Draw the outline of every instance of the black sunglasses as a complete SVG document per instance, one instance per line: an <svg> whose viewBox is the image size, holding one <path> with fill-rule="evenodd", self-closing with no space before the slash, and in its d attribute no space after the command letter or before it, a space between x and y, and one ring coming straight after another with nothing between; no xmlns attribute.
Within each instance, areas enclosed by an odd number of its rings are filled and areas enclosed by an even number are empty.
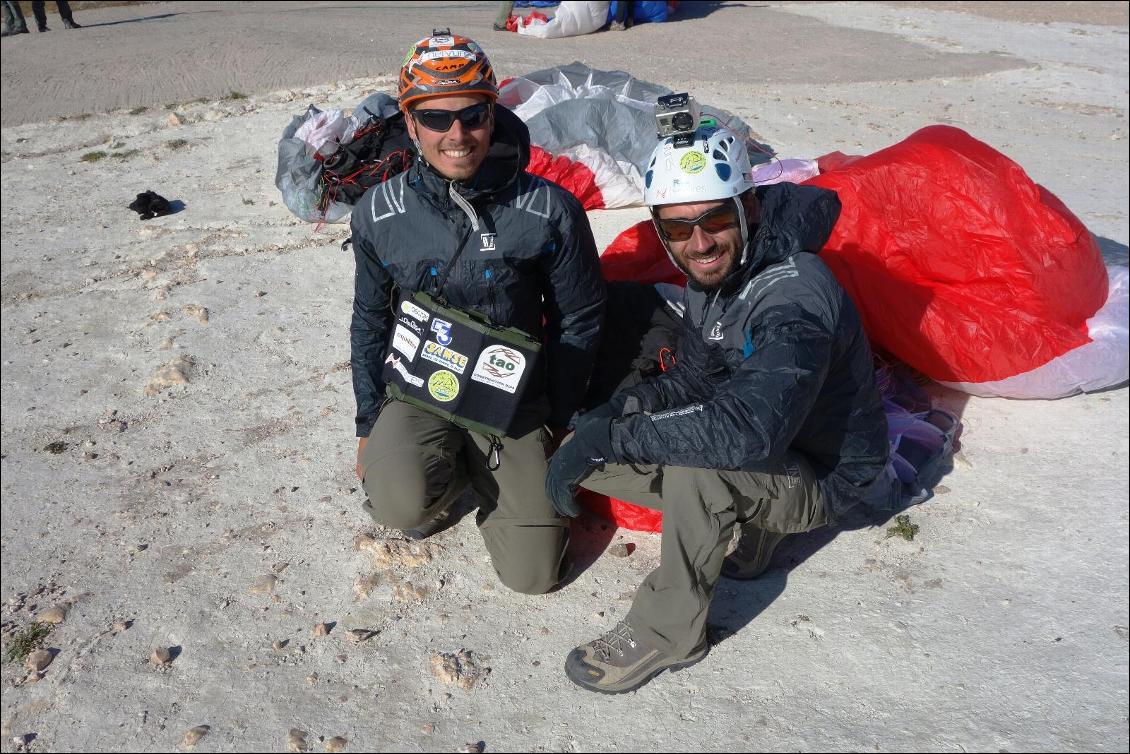
<svg viewBox="0 0 1130 754"><path fill-rule="evenodd" d="M694 219L671 219L657 218L657 225L661 234L665 240L682 242L688 240L692 236L694 227L698 226L708 233L717 233L740 224L736 208L731 201L706 212Z"/></svg>
<svg viewBox="0 0 1130 754"><path fill-rule="evenodd" d="M478 129L488 122L491 112L491 103L482 102L456 111L436 109L417 109L412 111L412 116L419 124L432 131L443 133L448 132L457 117L464 129Z"/></svg>

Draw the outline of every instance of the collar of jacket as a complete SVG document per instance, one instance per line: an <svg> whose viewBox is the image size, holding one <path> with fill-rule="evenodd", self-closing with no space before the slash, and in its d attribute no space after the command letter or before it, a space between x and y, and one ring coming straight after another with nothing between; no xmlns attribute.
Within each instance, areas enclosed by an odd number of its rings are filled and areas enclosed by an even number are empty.
<svg viewBox="0 0 1130 754"><path fill-rule="evenodd" d="M716 290L727 297L768 266L782 261L802 251L819 252L830 235L838 215L839 206L834 192L786 183L780 183L755 189L761 208L761 220L751 233L751 250L745 262L731 271ZM689 281L690 287L701 291L693 282Z"/></svg>
<svg viewBox="0 0 1130 754"><path fill-rule="evenodd" d="M495 103L495 122L488 154L473 177L465 182L451 181L440 174L418 154L411 169L409 183L412 188L443 210L447 210L453 202L449 194L451 186L470 203L499 194L515 183L520 174L525 171L530 159L530 137L526 124L511 111Z"/></svg>

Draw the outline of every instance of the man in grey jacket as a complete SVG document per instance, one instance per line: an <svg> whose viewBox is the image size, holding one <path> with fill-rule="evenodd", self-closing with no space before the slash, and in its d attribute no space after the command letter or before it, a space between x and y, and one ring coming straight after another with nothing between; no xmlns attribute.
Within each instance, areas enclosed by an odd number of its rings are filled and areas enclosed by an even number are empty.
<svg viewBox="0 0 1130 754"><path fill-rule="evenodd" d="M351 352L358 441L357 466L374 520L419 539L435 531L445 511L469 484L479 504L477 523L501 582L518 592L543 594L564 576L568 522L557 515L545 492L546 456L581 401L598 344L605 294L595 243L583 208L568 191L524 171L529 159L529 133L519 117L496 104L497 86L489 61L475 42L448 32L435 32L413 46L400 73L399 104L418 155L409 170L369 189L354 208L351 225L356 267ZM423 371L409 378L443 402L460 389L454 372L471 374L466 355L437 322L400 317L401 311L421 312L408 297L418 291L500 327L519 329L543 345L526 387L516 395L517 411L504 437L485 434L412 402L386 396L386 363L402 374L407 360Z"/></svg>
<svg viewBox="0 0 1130 754"><path fill-rule="evenodd" d="M861 501L886 502L888 493L886 420L874 379L871 352L854 305L817 255L832 229L841 209L834 191L786 184L754 188L745 142L729 129L703 125L686 145L669 138L657 146L645 175L645 192L657 231L673 262L689 277L675 367L622 393L578 419L573 436L553 455L546 489L560 513L577 515L576 486L663 511L661 562L638 590L629 615L607 634L575 649L566 660L566 675L582 687L608 694L634 690L664 670L689 666L707 655L706 616L718 577L754 579L767 569L774 548L787 535L820 527ZM725 552L736 525L742 527L739 547L728 557Z"/></svg>

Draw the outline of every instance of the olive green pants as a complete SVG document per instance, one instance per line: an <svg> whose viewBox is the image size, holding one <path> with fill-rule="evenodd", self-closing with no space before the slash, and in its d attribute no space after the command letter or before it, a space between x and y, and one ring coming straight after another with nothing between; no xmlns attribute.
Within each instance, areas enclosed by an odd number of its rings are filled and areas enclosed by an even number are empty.
<svg viewBox="0 0 1130 754"><path fill-rule="evenodd" d="M568 534L568 524L556 514L545 493L547 431L542 427L518 438L504 437L496 460L491 457L490 440L404 402L392 400L383 407L362 454L363 486L368 499L364 507L377 523L402 530L419 526L448 508L470 484L479 505L476 521L501 583L518 592L534 594L547 592L558 583ZM499 467L488 468L488 460Z"/></svg>
<svg viewBox="0 0 1130 754"><path fill-rule="evenodd" d="M608 465L582 482L584 488L663 512L660 566L650 573L637 591L628 619L635 633L670 656L687 657L705 637L707 612L736 523L780 533L797 533L809 531L827 523L821 492L810 463L801 455L790 452L781 463L779 473L768 473L661 466Z"/></svg>

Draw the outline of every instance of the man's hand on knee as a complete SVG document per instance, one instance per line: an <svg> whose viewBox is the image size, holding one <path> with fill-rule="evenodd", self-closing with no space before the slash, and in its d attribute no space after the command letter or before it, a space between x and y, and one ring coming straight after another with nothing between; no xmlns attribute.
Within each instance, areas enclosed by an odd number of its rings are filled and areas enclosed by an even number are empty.
<svg viewBox="0 0 1130 754"><path fill-rule="evenodd" d="M363 481L364 473L362 462L363 451L369 437L360 437L358 440L358 444L356 457L355 472L358 478Z"/></svg>

